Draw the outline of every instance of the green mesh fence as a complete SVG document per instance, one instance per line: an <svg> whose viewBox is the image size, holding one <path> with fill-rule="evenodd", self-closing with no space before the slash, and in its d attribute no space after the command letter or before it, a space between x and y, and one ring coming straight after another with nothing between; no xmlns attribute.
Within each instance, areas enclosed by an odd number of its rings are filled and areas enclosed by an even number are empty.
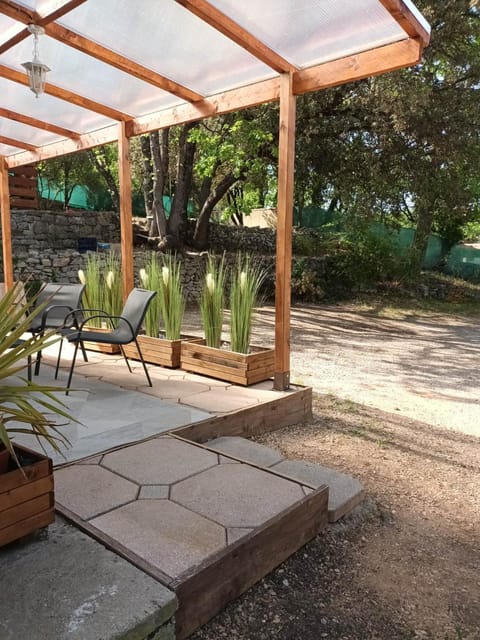
<svg viewBox="0 0 480 640"><path fill-rule="evenodd" d="M480 250L473 247L462 245L455 245L451 250L448 256L445 270L452 275L468 280L480 281Z"/></svg>

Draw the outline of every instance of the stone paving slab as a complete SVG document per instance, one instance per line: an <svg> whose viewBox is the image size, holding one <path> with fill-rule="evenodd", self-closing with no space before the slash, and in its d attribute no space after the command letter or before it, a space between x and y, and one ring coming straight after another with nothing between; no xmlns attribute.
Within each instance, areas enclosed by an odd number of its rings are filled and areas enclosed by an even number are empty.
<svg viewBox="0 0 480 640"><path fill-rule="evenodd" d="M220 437L207 443L209 448L251 463L270 468L312 487L318 487L326 484L329 488L329 522L335 522L348 513L364 499L365 495L363 487L359 481L353 477L320 465L304 461L284 460L282 454L277 450L241 437Z"/></svg>
<svg viewBox="0 0 480 640"><path fill-rule="evenodd" d="M305 483L314 487L325 485L329 486L329 497L328 508L329 522L335 522L348 513L364 500L365 494L362 484L354 477L317 464L304 461L285 460L272 466L272 468L289 477Z"/></svg>
<svg viewBox="0 0 480 640"><path fill-rule="evenodd" d="M209 448L234 456L234 457L259 466L268 467L277 463L284 459L280 452L271 448L241 437L233 437L223 436L210 441L206 443Z"/></svg>
<svg viewBox="0 0 480 640"><path fill-rule="evenodd" d="M171 620L177 607L176 595L158 582L58 517L56 521L47 531L32 537L29 541L8 546L0 549L0 573L2 588L0 600L0 640L145 640L151 637L161 637L165 640L174 640L175 634Z"/></svg>

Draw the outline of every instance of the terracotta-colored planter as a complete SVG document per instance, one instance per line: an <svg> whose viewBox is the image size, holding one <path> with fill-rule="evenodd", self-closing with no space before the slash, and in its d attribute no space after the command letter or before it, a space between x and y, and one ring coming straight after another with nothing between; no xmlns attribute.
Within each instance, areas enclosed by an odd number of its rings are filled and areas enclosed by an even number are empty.
<svg viewBox="0 0 480 640"><path fill-rule="evenodd" d="M252 346L249 354L242 354L222 349L218 349L195 343L183 342L181 350L181 369L245 386L260 382L269 378L274 375L274 349L269 349Z"/></svg>
<svg viewBox="0 0 480 640"><path fill-rule="evenodd" d="M203 339L192 336L183 336L177 340L170 340L143 335L137 337L145 362L165 367L174 368L180 367L181 344L185 341L202 343ZM136 346L134 342L124 346L124 350L127 357L136 360L140 360Z"/></svg>
<svg viewBox="0 0 480 640"><path fill-rule="evenodd" d="M44 455L39 454L19 445L15 445L15 451L22 465L20 470L12 461L5 473L0 474L0 547L46 526L54 521L54 486L52 461Z"/></svg>

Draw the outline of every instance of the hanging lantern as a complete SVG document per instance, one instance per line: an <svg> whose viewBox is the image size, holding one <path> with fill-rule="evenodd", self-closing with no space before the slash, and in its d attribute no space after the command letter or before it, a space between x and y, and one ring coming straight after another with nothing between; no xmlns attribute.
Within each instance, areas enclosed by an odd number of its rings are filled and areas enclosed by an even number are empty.
<svg viewBox="0 0 480 640"><path fill-rule="evenodd" d="M33 60L22 64L26 71L28 77L30 90L34 92L37 98L43 93L46 79L46 73L50 71L49 67L40 61L38 51L38 36L44 34L44 29L40 26L33 24L28 25L28 30L33 34L34 38Z"/></svg>

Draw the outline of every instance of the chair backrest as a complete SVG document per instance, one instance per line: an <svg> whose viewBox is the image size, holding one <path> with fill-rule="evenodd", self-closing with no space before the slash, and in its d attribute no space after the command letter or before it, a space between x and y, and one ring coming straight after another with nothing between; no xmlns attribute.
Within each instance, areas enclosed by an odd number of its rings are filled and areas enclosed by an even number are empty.
<svg viewBox="0 0 480 640"><path fill-rule="evenodd" d="M120 340L124 339L130 341L137 336L140 330L149 305L156 292L138 288L134 288L128 296L121 313L122 318L127 319L131 326L131 329L127 323L120 320L118 325L113 333L116 338Z"/></svg>
<svg viewBox="0 0 480 640"><path fill-rule="evenodd" d="M36 306L46 303L46 309L50 309L45 318L45 328L57 328L63 326L64 320L70 309L79 309L81 306L81 301L85 285L80 283L46 283L41 289L36 300ZM42 322L42 312L32 320L32 328L39 327ZM81 317L77 319L81 322Z"/></svg>

